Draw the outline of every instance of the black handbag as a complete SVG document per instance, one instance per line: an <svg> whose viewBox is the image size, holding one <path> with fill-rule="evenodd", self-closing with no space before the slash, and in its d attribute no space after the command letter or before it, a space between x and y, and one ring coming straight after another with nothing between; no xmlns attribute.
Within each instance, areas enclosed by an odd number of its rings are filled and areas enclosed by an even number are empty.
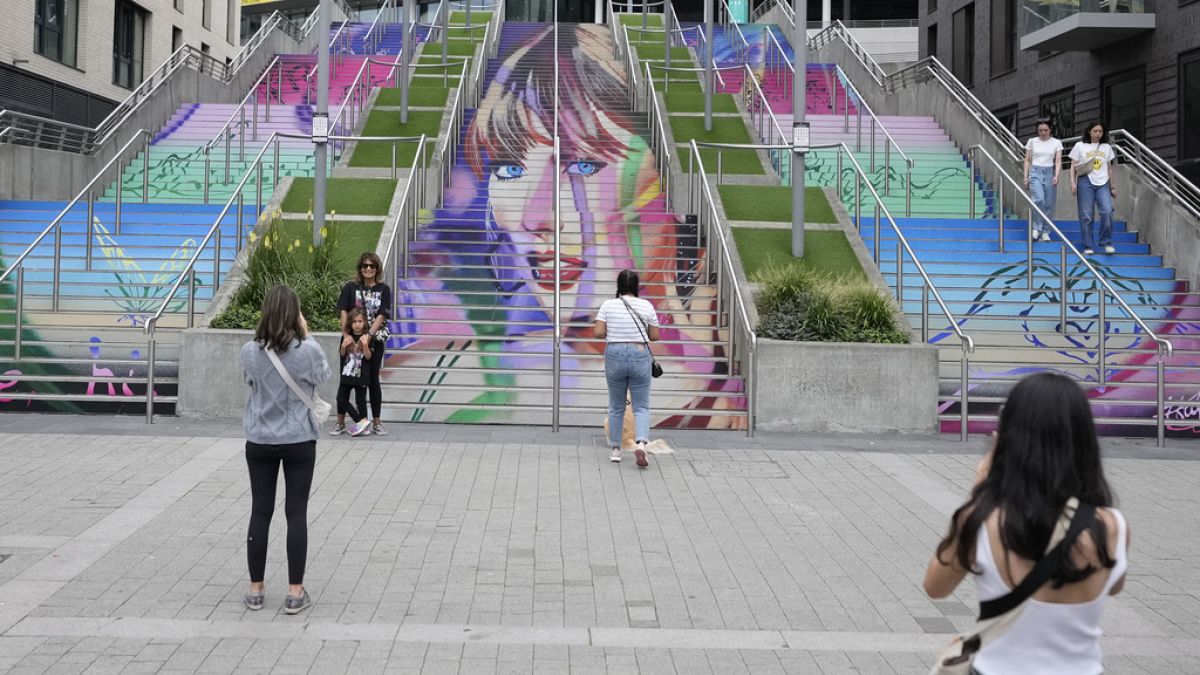
<svg viewBox="0 0 1200 675"><path fill-rule="evenodd" d="M620 298L627 310L633 318L645 345L648 351L650 350L650 344L642 327L642 320L632 309L628 303L624 298ZM663 374L663 370L651 353L651 374L652 378L658 378Z"/></svg>

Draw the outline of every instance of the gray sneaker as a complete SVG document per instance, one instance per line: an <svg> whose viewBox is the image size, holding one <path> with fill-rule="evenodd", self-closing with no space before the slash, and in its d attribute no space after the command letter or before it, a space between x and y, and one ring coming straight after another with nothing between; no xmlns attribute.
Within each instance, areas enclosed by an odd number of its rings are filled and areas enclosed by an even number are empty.
<svg viewBox="0 0 1200 675"><path fill-rule="evenodd" d="M313 601L305 588L301 596L297 597L289 594L285 599L284 611L290 615L295 615L311 606Z"/></svg>
<svg viewBox="0 0 1200 675"><path fill-rule="evenodd" d="M249 610L255 611L260 610L264 607L265 599L265 593L259 593L247 592L244 597L244 603Z"/></svg>

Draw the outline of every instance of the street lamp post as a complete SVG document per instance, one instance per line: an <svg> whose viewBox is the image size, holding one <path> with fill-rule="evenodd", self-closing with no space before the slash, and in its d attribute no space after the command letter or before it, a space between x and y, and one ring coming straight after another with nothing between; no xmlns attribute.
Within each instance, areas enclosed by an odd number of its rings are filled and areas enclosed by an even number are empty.
<svg viewBox="0 0 1200 675"><path fill-rule="evenodd" d="M704 131L712 131L712 103L714 83L713 20L713 0L704 0L705 40L706 47L704 55L705 78L704 89L705 94L704 101ZM666 76L669 78L669 71Z"/></svg>
<svg viewBox="0 0 1200 675"><path fill-rule="evenodd" d="M322 231L325 226L325 222L328 155L328 142L329 82L330 78L329 37L333 7L333 0L319 0L318 35L317 100L313 118L312 138L315 144L314 159L313 226L312 239L314 246L320 246L323 241Z"/></svg>
<svg viewBox="0 0 1200 675"><path fill-rule="evenodd" d="M807 18L807 0L794 0L795 25L792 40L795 56L795 62L793 88L793 144L802 133L807 136L806 111ZM792 223L792 255L799 258L804 256L805 197L805 152L797 146L792 153L791 171L793 212Z"/></svg>
<svg viewBox="0 0 1200 675"><path fill-rule="evenodd" d="M415 26L413 26L413 8L414 0L404 0L404 11L402 29L403 37L401 51L401 69L400 73L401 95L401 103L400 120L401 124L407 124L409 115L409 92L411 43L415 38ZM414 29L410 34L410 28Z"/></svg>

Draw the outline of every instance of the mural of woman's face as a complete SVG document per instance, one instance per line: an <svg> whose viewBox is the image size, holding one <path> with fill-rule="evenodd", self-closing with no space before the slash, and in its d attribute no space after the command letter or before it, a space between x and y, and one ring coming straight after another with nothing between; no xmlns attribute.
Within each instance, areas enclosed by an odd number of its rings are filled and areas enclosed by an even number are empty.
<svg viewBox="0 0 1200 675"><path fill-rule="evenodd" d="M643 166L652 156L639 152L608 161L591 156L567 138L557 168L551 143L535 144L522 156L489 163L487 176L490 212L495 224L509 235L522 262L528 263L527 288L540 292L539 301L545 306L551 306L554 287L554 185L556 170L559 175L562 307L568 312L590 312L600 301L594 294L611 294L612 280L620 269L636 266L628 231L636 226L637 214L632 203L635 190L627 188L622 196L622 181L641 186L658 178L651 166ZM597 115L614 144L628 148L645 144L605 116ZM666 241L656 234L646 233L638 237L637 245L653 248ZM531 128L536 137L550 137L544 120L534 115Z"/></svg>

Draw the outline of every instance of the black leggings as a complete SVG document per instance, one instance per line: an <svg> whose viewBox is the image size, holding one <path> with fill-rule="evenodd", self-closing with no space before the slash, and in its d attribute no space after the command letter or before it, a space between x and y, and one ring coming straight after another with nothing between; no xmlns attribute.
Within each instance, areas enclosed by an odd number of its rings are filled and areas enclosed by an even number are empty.
<svg viewBox="0 0 1200 675"><path fill-rule="evenodd" d="M384 358L384 350L383 343L377 341L372 344L373 349L371 358L364 363L364 374L368 383L370 408L373 419L377 422L381 419L382 396L380 374Z"/></svg>
<svg viewBox="0 0 1200 675"><path fill-rule="evenodd" d="M246 441L246 455L252 495L252 506L249 526L247 550L250 582L264 581L269 527L274 510L278 470L282 462L285 482L285 511L287 522L287 554L289 573L289 584L303 584L307 549L307 506L314 473L316 440L298 443L275 445L267 445Z"/></svg>
<svg viewBox="0 0 1200 675"><path fill-rule="evenodd" d="M367 385L339 384L337 395L337 415L343 415L347 414L356 422L361 421L367 414L366 405ZM351 405L350 400L351 391L355 394L355 403Z"/></svg>

